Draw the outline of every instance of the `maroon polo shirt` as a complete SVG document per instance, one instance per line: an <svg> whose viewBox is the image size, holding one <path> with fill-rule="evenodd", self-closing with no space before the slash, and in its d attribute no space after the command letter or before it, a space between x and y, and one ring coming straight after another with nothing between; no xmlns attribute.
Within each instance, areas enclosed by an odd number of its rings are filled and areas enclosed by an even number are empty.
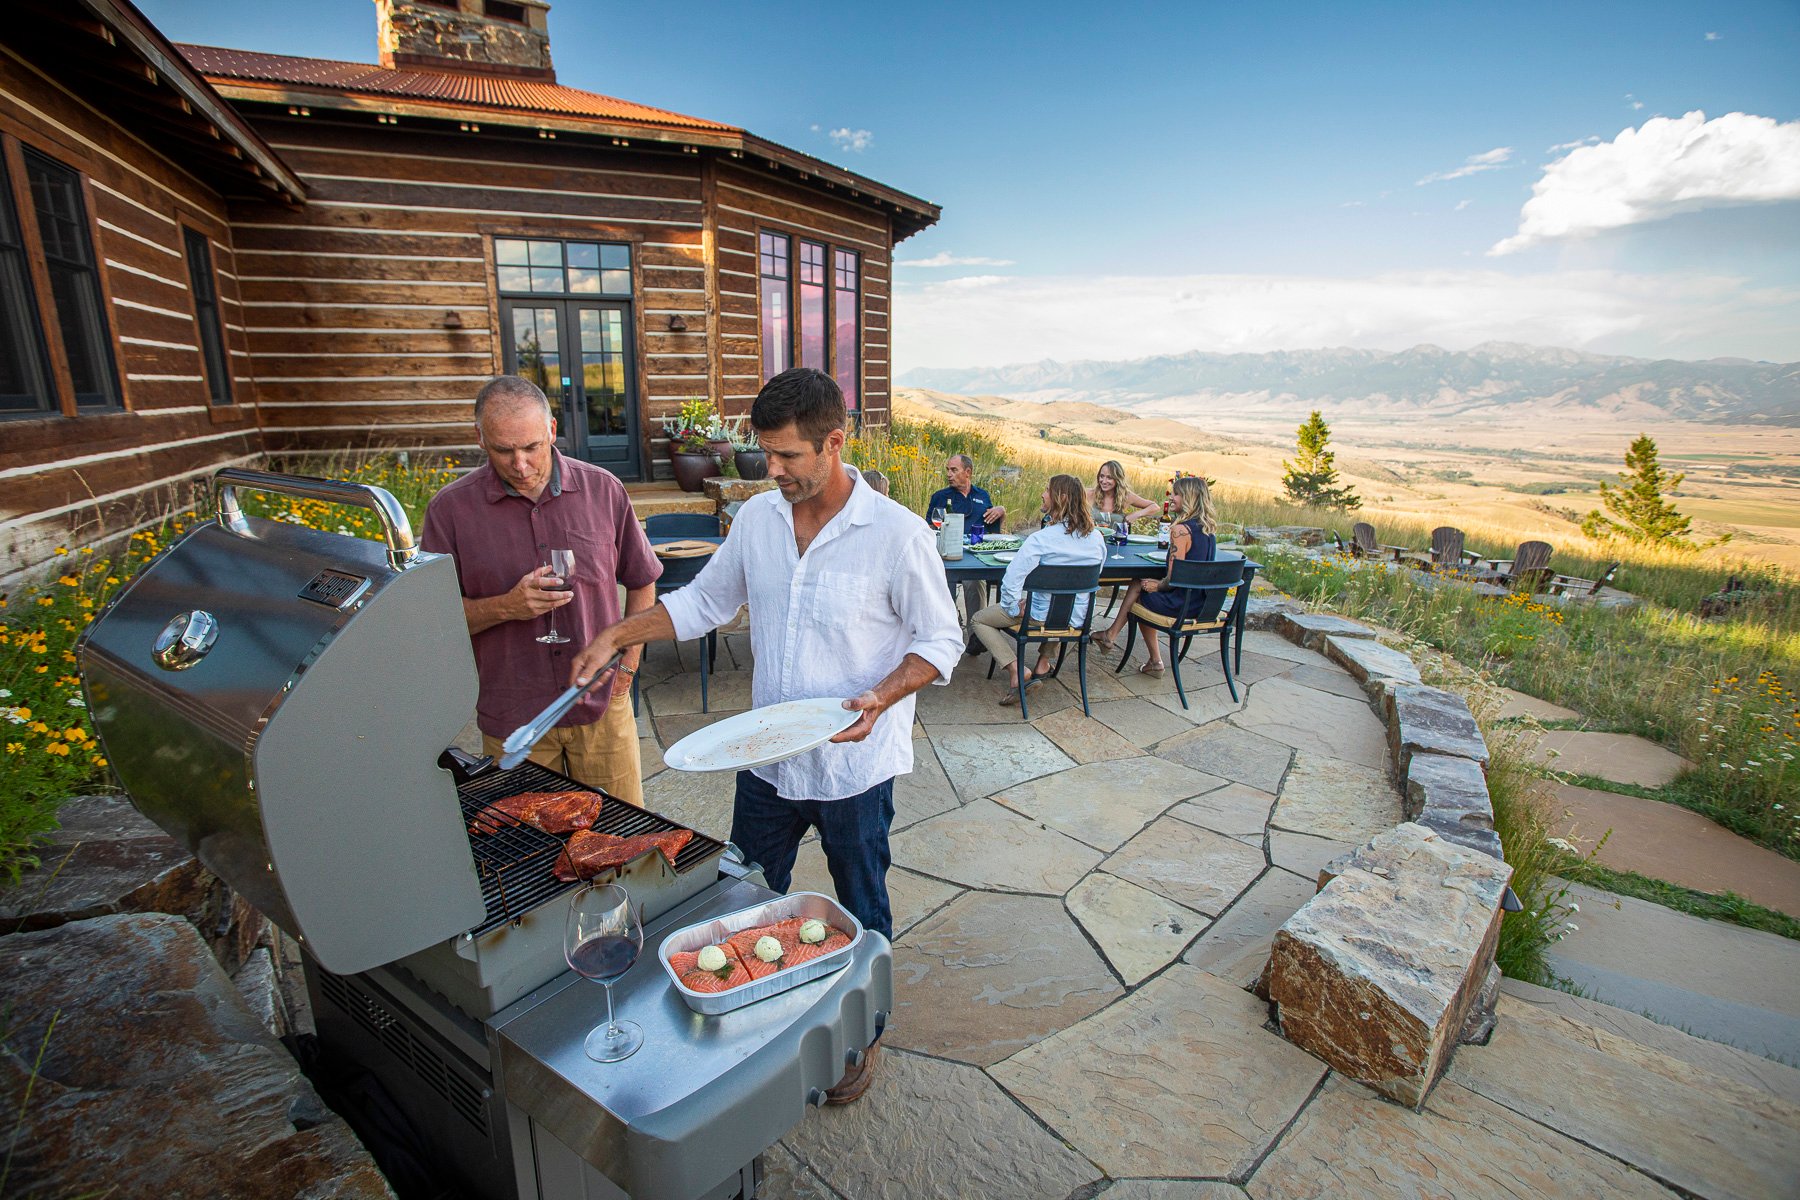
<svg viewBox="0 0 1800 1200"><path fill-rule="evenodd" d="M534 640L551 628L549 615L497 624L471 638L480 682L476 721L485 734L502 738L538 714L567 687L573 657L597 632L621 619L618 585L635 588L653 584L662 570L635 516L622 483L607 469L556 454L551 481L535 503L510 488L487 463L443 488L428 504L421 544L424 550L453 555L463 596L474 600L504 594L533 569L548 562L550 549L569 549L576 555L573 601L555 610L556 629L572 641L548 646ZM605 711L611 688L604 685L572 707L559 726L592 724Z"/></svg>

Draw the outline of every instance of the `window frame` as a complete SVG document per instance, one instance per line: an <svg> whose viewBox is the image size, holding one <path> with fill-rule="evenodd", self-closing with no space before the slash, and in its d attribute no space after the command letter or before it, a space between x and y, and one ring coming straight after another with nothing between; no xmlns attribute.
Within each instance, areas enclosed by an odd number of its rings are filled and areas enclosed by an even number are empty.
<svg viewBox="0 0 1800 1200"><path fill-rule="evenodd" d="M16 248L4 239L7 231L0 220L0 257L16 252L20 295L16 297L7 296L3 299L16 314L21 351L32 359L19 364L27 389L19 396L36 398L33 407L0 408L0 420L33 419L61 415L61 400L45 331L36 266L40 265L30 249L36 228L28 235L15 184L18 172L13 171L7 155L0 155L0 203L4 203L11 216L12 233L18 238Z"/></svg>
<svg viewBox="0 0 1800 1200"><path fill-rule="evenodd" d="M117 331L109 313L113 293L100 249L87 173L40 148L21 143L18 160L23 172L14 194L22 190L31 208L31 233L36 249L34 274L40 283L39 308L45 321L47 336L52 325L56 331L51 351L58 356L54 371L63 395L62 410L66 417L128 410ZM86 330L100 391L85 394L99 397L86 403L76 394L62 315L56 299L43 233L30 183L30 172L34 159L52 171L67 173L73 185L73 197L78 209L74 223L91 261L58 260L72 273L85 272L91 282L93 301L93 326Z"/></svg>
<svg viewBox="0 0 1800 1200"><path fill-rule="evenodd" d="M207 385L210 407L217 409L232 409L236 404L230 353L223 317L223 305L210 234L185 222L178 222L186 261L203 378ZM210 294L211 322L207 320L201 286L203 282ZM204 255L203 263L195 262L194 251L196 242ZM213 339L209 350L207 335L210 330Z"/></svg>
<svg viewBox="0 0 1800 1200"><path fill-rule="evenodd" d="M865 330L863 285L866 254L862 249L843 244L815 231L780 227L764 223L756 227L758 273L757 310L759 372L764 385L774 375L768 370L767 333L763 319L764 287L778 277L763 273L763 238L781 238L788 246L786 275L782 278L787 300L788 327L783 371L802 364L801 263L800 246L811 245L823 248L823 269L825 365L820 369L837 381L839 356L836 333L839 290L836 284L837 255L848 254L856 264L853 320L855 333L857 396L851 415L860 424L866 391L863 348Z"/></svg>

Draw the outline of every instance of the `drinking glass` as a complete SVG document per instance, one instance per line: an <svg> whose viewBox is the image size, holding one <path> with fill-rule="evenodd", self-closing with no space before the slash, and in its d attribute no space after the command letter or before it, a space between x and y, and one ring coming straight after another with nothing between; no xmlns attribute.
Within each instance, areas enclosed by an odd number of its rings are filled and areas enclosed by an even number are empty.
<svg viewBox="0 0 1800 1200"><path fill-rule="evenodd" d="M929 515L929 522L934 530L941 529L944 522L945 515L945 511L942 507L931 508Z"/></svg>
<svg viewBox="0 0 1800 1200"><path fill-rule="evenodd" d="M564 549L552 549L549 553L549 561L547 565L558 580L557 584L541 584L542 589L548 591L573 591L572 577L576 569L576 560L572 551ZM547 644L566 644L572 640L560 634L556 629L554 609L549 612L550 622L549 632L536 638L537 642Z"/></svg>
<svg viewBox="0 0 1800 1200"><path fill-rule="evenodd" d="M607 992L607 1021L589 1032L583 1046L588 1057L597 1062L616 1062L631 1056L643 1045L644 1034L636 1022L615 1020L610 987L632 967L642 948L643 932L640 918L625 888L617 883L584 886L572 895L566 926L565 955L572 969L587 979L601 983Z"/></svg>
<svg viewBox="0 0 1800 1200"><path fill-rule="evenodd" d="M970 518L969 531L969 541L971 545L980 545L985 535L985 526L984 513L978 513Z"/></svg>

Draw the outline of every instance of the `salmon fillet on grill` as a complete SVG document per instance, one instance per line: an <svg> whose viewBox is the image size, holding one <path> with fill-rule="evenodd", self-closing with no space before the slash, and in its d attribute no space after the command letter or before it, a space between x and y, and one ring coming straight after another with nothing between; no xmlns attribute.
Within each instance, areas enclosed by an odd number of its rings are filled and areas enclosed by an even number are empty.
<svg viewBox="0 0 1800 1200"><path fill-rule="evenodd" d="M553 872L557 879L569 882L591 878L602 870L624 866L652 850L661 851L672 867L679 852L693 837L692 830L678 829L665 832L622 838L589 830L576 832L557 859Z"/></svg>
<svg viewBox="0 0 1800 1200"><path fill-rule="evenodd" d="M469 825L471 835L492 834L504 828L520 825L529 825L551 834L562 834L590 828L598 815L604 799L600 793L582 790L553 792L524 792L495 801L483 807Z"/></svg>

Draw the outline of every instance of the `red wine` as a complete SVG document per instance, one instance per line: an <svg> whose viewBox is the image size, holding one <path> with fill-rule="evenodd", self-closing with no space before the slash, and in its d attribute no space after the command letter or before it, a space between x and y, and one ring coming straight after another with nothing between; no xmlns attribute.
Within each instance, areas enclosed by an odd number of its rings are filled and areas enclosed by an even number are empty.
<svg viewBox="0 0 1800 1200"><path fill-rule="evenodd" d="M540 583L540 589L545 591L558 592L572 592L573 588L572 582L565 580L557 584L544 583Z"/></svg>
<svg viewBox="0 0 1800 1200"><path fill-rule="evenodd" d="M577 973L591 980L610 981L622 976L635 962L640 948L636 939L615 935L604 935L583 941L569 955L570 964Z"/></svg>

